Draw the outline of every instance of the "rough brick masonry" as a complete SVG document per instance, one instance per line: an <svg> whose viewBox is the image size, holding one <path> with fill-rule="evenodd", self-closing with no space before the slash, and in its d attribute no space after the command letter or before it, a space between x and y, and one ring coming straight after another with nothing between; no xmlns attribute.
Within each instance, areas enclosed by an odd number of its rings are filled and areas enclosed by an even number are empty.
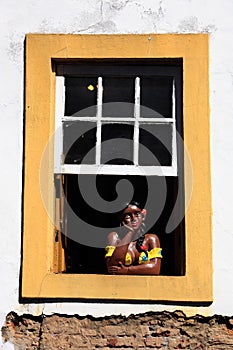
<svg viewBox="0 0 233 350"><path fill-rule="evenodd" d="M15 346L15 350L28 350L77 349L151 349L196 349L228 350L233 349L233 317L216 316L206 317L198 315L191 317L186 317L180 310L172 313L166 312L151 312L143 314L131 315L129 317L119 316L113 316L102 318L58 315L46 316L44 315L36 317L29 315L25 315L19 316L13 312L7 315L5 324L2 328L2 336L4 340L12 342Z"/></svg>

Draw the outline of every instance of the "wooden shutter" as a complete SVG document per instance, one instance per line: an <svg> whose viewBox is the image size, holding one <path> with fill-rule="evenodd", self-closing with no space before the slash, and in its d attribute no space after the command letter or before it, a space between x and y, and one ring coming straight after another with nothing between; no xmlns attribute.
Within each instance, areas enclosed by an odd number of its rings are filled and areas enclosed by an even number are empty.
<svg viewBox="0 0 233 350"><path fill-rule="evenodd" d="M66 258L65 254L67 245L66 228L66 223L64 210L65 202L64 193L65 179L64 175L56 175L55 178L55 225L54 248L54 273L61 273L66 271Z"/></svg>

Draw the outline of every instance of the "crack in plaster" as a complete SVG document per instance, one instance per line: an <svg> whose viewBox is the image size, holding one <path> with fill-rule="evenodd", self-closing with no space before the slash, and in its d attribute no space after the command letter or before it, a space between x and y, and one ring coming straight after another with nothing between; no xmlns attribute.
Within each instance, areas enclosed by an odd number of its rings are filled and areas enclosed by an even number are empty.
<svg viewBox="0 0 233 350"><path fill-rule="evenodd" d="M107 1L107 2L110 6L110 8L118 11L124 8L129 3L133 1L129 0L116 0L115 2L111 2Z"/></svg>
<svg viewBox="0 0 233 350"><path fill-rule="evenodd" d="M157 29L157 24L163 17L164 19L165 13L162 6L163 1L160 1L159 3L159 7L157 11L154 11L150 8L147 10L144 9L144 13L148 16L145 16L145 19L150 18L152 18L152 24L155 32Z"/></svg>
<svg viewBox="0 0 233 350"><path fill-rule="evenodd" d="M100 3L100 18L102 18L93 24L90 24L90 25L84 28L77 31L75 32L80 33L90 30L88 29L92 29L94 28L103 22L103 0L101 0Z"/></svg>
<svg viewBox="0 0 233 350"><path fill-rule="evenodd" d="M158 9L153 11L151 7L145 7L144 5L137 1L133 2L135 1L126 0L124 6L119 7L119 9L123 9L128 3L135 5L137 7L142 19L151 22L153 27L153 31L157 32L157 23L165 16L165 12L163 8L163 0L160 0L158 5ZM110 8L113 9L115 6L112 5Z"/></svg>
<svg viewBox="0 0 233 350"><path fill-rule="evenodd" d="M104 5L103 0L101 0L100 3L100 20L99 20L92 24L84 28L77 30L72 31L71 33L78 33L89 32L93 33L102 32L115 32L116 30L116 26L114 22L109 20L104 21ZM130 0L126 0L128 1Z"/></svg>

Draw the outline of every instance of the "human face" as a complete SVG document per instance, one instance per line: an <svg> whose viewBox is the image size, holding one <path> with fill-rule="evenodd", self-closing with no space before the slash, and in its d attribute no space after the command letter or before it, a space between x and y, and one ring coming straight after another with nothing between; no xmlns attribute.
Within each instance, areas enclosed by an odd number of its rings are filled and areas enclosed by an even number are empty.
<svg viewBox="0 0 233 350"><path fill-rule="evenodd" d="M141 225L144 220L145 215L146 213L145 209L141 209L139 208L135 205L130 205L124 210L123 215L123 223L128 226L133 228L135 230L139 230Z"/></svg>

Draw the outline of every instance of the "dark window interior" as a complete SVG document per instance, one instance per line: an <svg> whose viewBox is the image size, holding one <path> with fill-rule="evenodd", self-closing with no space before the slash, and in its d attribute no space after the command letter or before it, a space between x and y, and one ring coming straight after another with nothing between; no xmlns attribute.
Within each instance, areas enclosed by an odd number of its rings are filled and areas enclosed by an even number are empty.
<svg viewBox="0 0 233 350"><path fill-rule="evenodd" d="M65 190L68 209L65 214L67 242L65 251L66 253L66 259L67 273L95 273L99 274L107 272L104 259L105 251L106 239L109 227L114 227L119 231L119 212L111 213L105 213L98 210L98 207L90 206L83 197L78 184L78 177L82 177L82 183L87 186L92 182L94 175L65 175ZM184 220L170 233L165 233L166 225L170 216L176 200L178 187L177 177L166 177L167 194L164 207L159 217L148 232L157 234L160 240L163 253L161 275L183 275L185 263ZM96 182L96 187L100 195L104 200L109 201L115 200L117 196L116 185L120 180L125 179L130 181L134 189L134 194L133 199L145 204L147 199L148 191L147 179L142 176L130 176L100 175L95 178ZM155 193L160 191L161 185L161 177L154 176L152 180ZM148 215L157 217L156 197L154 208L148 208ZM74 215L90 225L80 223L80 227L74 219ZM99 245L99 247L89 246L83 243L88 242L88 236L90 239L90 245Z"/></svg>
<svg viewBox="0 0 233 350"><path fill-rule="evenodd" d="M133 141L134 126L131 124L106 123L102 125L102 135L101 158L101 164L133 164L133 144L132 139ZM129 140L128 142L125 140Z"/></svg>
<svg viewBox="0 0 233 350"><path fill-rule="evenodd" d="M154 165L171 166L172 158L171 159L172 149L172 128L171 124L141 124L141 128L139 130L139 165L148 166Z"/></svg>
<svg viewBox="0 0 233 350"><path fill-rule="evenodd" d="M86 116L85 110L88 109L88 116L96 116L97 87L97 77L65 77L65 115L68 116L78 115L79 116Z"/></svg>
<svg viewBox="0 0 233 350"><path fill-rule="evenodd" d="M134 95L135 87L134 80L133 78L115 77L106 77L103 81L104 90L103 91L103 103L116 102L124 102L133 104L134 102ZM103 110L103 116L108 117L115 117L118 111L110 111L107 107L106 109L104 105ZM133 108L129 111L129 115L125 115L121 113L117 116L128 117L133 116Z"/></svg>
<svg viewBox="0 0 233 350"><path fill-rule="evenodd" d="M141 105L149 108L142 108L141 113L143 117L155 117L155 113L158 113L158 116L172 118L172 93L173 77L166 76L162 77L161 75L157 77L141 77Z"/></svg>
<svg viewBox="0 0 233 350"><path fill-rule="evenodd" d="M64 164L80 164L83 162L86 164L95 164L95 155L96 133L96 123L92 122L74 121L76 122L63 122L63 150L65 157Z"/></svg>

